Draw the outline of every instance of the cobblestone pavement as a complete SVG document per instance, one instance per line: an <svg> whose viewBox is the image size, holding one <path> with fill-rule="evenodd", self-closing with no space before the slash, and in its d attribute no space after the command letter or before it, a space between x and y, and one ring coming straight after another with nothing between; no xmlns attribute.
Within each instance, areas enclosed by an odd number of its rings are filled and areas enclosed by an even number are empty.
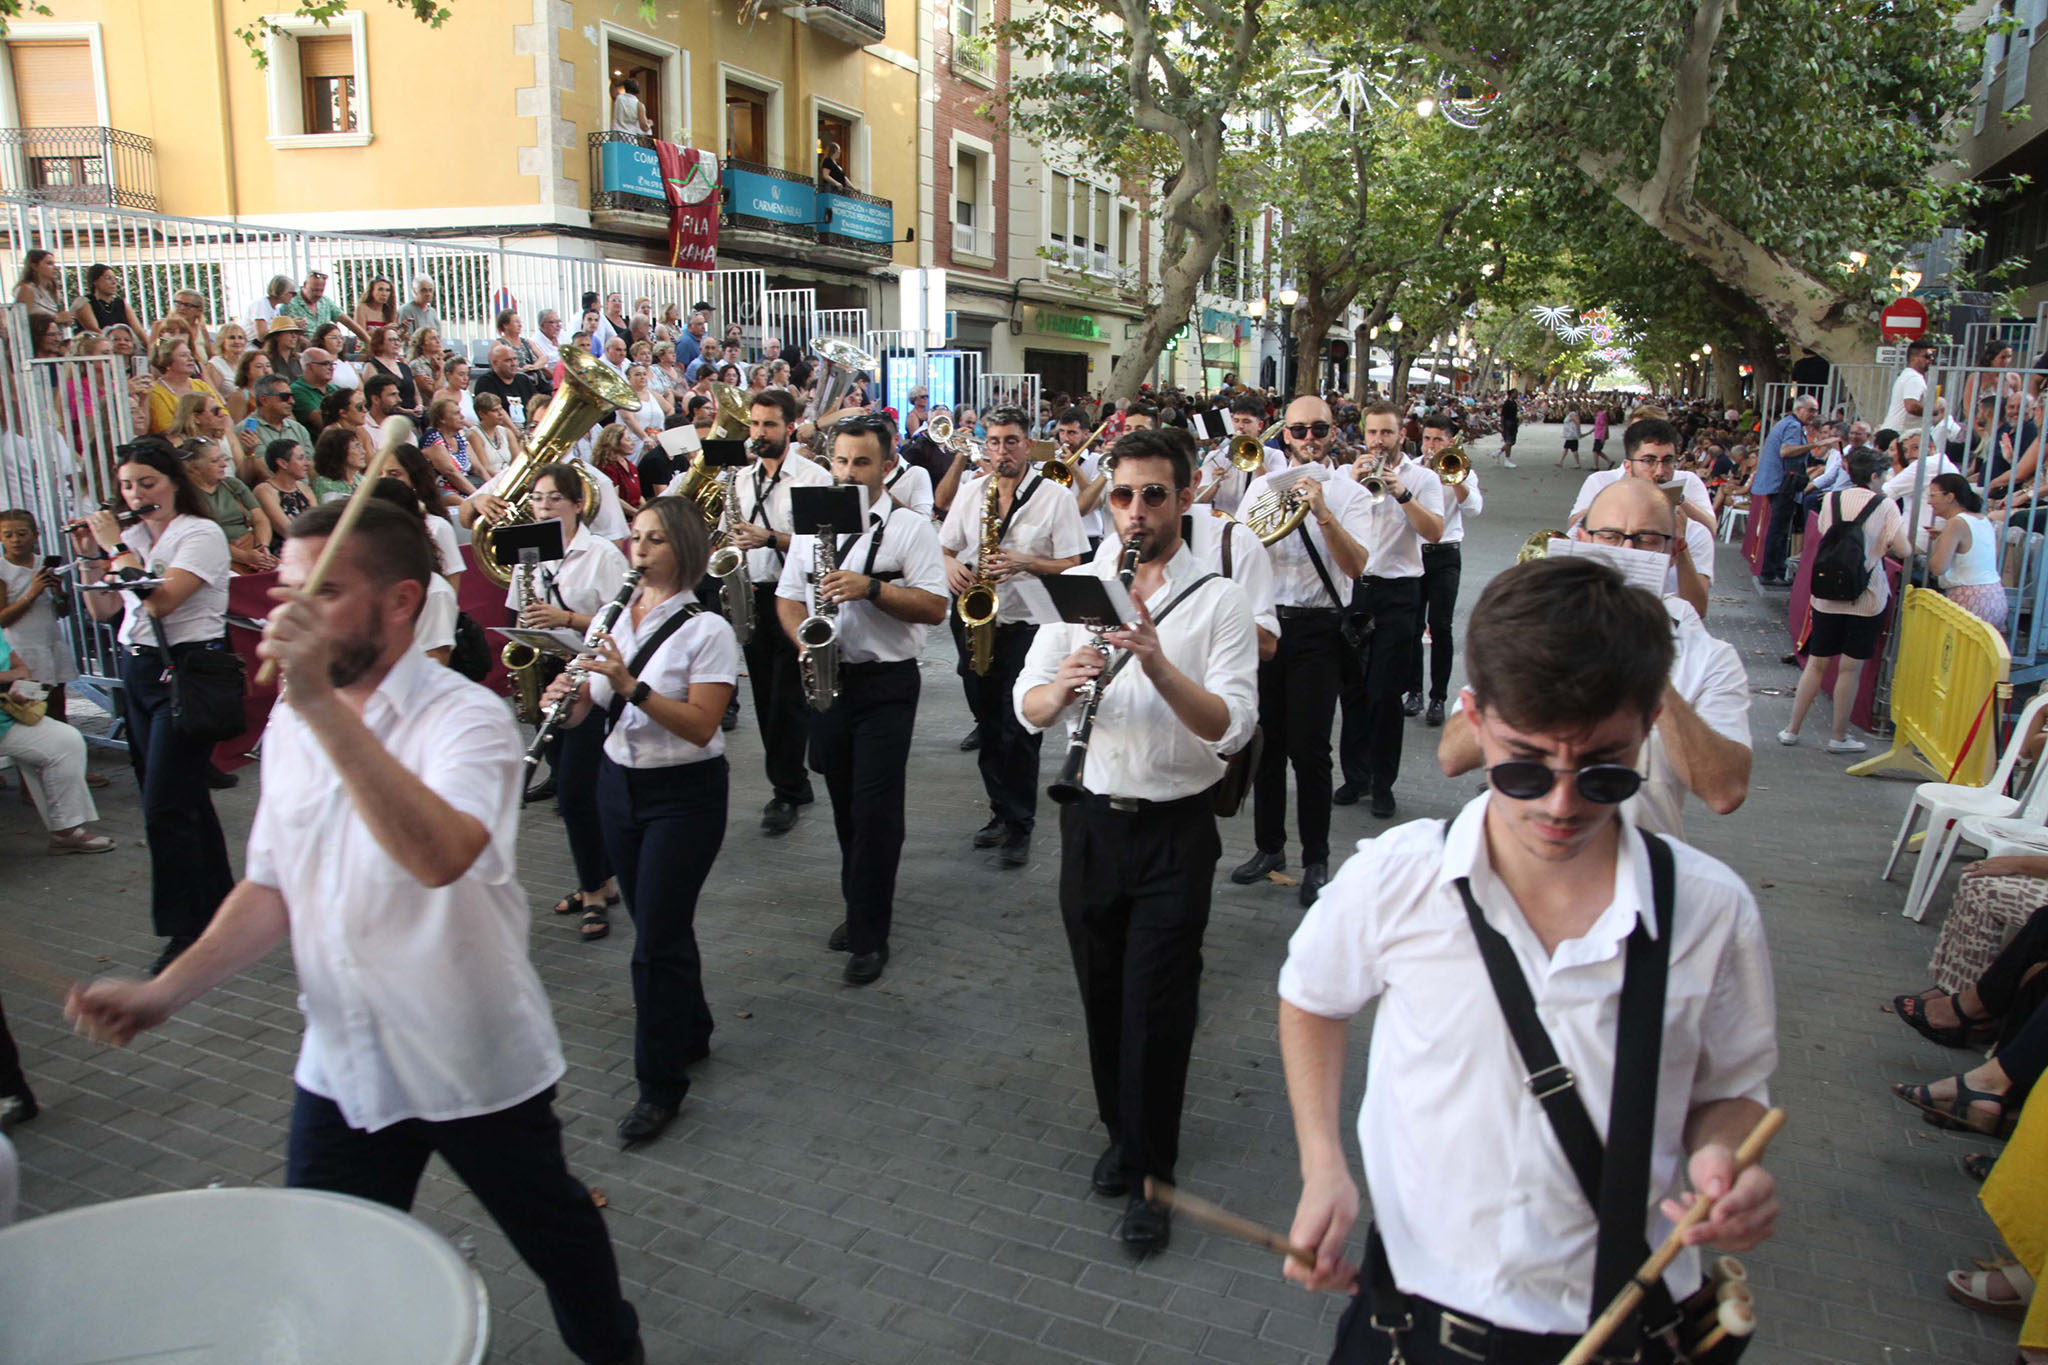
<svg viewBox="0 0 2048 1365"><path fill-rule="evenodd" d="M1088 1192L1087 1173L1100 1148L1074 986L1056 911L1057 823L1045 820L1029 867L1000 874L966 846L984 814L971 757L956 750L969 722L944 644L934 636L912 768L910 822L889 973L868 990L844 988L823 937L836 920L836 845L822 804L780 841L760 835L755 812L767 795L751 716L732 737L735 789L730 830L698 915L718 1033L678 1125L651 1149L622 1155L611 1128L630 1100L630 925L589 947L546 908L569 887L567 853L552 813L527 814L520 862L535 913L532 951L553 1001L570 1067L559 1094L572 1166L610 1199L605 1213L656 1362L1241 1361L1293 1365L1325 1358L1339 1306L1283 1283L1274 1257L1179 1226L1169 1253L1137 1265L1108 1237L1119 1210ZM1756 1361L2010 1361L2014 1332L1948 1302L1941 1273L1996 1244L1956 1158L1975 1144L1930 1130L1884 1093L1887 1082L1945 1075L1957 1062L1879 1011L1879 1002L1922 983L1939 916L1918 927L1898 916L1904 886L1875 880L1907 786L1846 777L1824 752L1772 743L1791 706L1780 597L1762 600L1727 546L1710 624L1742 649L1755 690L1757 766L1749 804L1727 819L1689 811L1692 837L1750 878L1765 911L1778 978L1783 1063L1774 1089L1792 1121L1770 1156L1787 1203L1779 1237L1749 1258L1764 1314ZM0 985L46 1113L18 1131L27 1215L119 1197L212 1184L280 1184L298 1019L289 957L281 951L126 1052L101 1051L66 1032L49 994L0 966ZM1299 913L1291 889L1235 887L1219 874L1185 1125L1182 1177L1192 1191L1284 1228L1299 1187L1276 1041L1274 980ZM0 925L33 939L67 973L137 972L153 957L138 801L118 759L101 754L103 826L123 847L105 858L45 859L35 820L8 795L0 838ZM473 1249L491 1296L494 1360L566 1361L538 1284L438 1161L421 1190L419 1217ZM1466 541L1465 606L1535 527L1560 524L1580 476L1553 469L1558 427L1526 427L1519 470L1501 470L1481 444L1488 508ZM1413 721L1400 791L1403 818L1449 816L1473 788L1436 776L1432 732ZM253 770L218 802L234 842L245 832L255 798ZM1248 814L1224 825L1224 870L1251 851ZM1361 806L1335 812L1339 844L1377 830ZM1351 1063L1353 1111L1365 1057L1362 1021Z"/></svg>

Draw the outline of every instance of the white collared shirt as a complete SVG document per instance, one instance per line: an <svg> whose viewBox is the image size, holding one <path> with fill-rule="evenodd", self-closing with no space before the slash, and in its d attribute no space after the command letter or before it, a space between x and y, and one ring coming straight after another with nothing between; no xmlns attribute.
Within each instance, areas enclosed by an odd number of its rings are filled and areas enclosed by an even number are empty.
<svg viewBox="0 0 2048 1365"><path fill-rule="evenodd" d="M202 584L173 611L159 619L167 644L174 645L219 639L224 635L231 561L227 539L220 525L210 518L181 514L170 520L159 543L145 522L122 529L122 541L135 551L149 577L162 577L173 569L186 570L200 579ZM117 633L121 644L158 648L158 638L140 594L128 591L119 594L127 610Z"/></svg>
<svg viewBox="0 0 2048 1365"><path fill-rule="evenodd" d="M884 491L899 505L915 510L928 521L932 520L935 504L933 487L929 473L920 466L899 458L896 469L884 480Z"/></svg>
<svg viewBox="0 0 2048 1365"><path fill-rule="evenodd" d="M533 601L554 605L580 615L594 615L619 593L630 567L623 553L613 543L594 534L589 527L579 525L560 559L536 564L532 585ZM516 577L507 589L506 606L516 611L519 588Z"/></svg>
<svg viewBox="0 0 2048 1365"><path fill-rule="evenodd" d="M1466 515L1476 517L1483 514L1484 502L1476 465L1469 469L1462 485L1466 493L1465 499L1461 502L1454 487L1442 484L1444 529L1438 544L1460 544L1465 535L1463 521Z"/></svg>
<svg viewBox="0 0 2048 1365"><path fill-rule="evenodd" d="M1096 716L1082 782L1090 793L1164 802L1194 795L1214 785L1225 774L1225 756L1244 747L1256 722L1258 647L1251 604L1237 583L1221 578L1202 584L1157 627L1162 649L1175 668L1224 701L1230 720L1223 737L1212 743L1199 738L1182 723L1134 659L1104 691ZM1063 623L1040 627L1013 689L1013 706L1027 732L1043 732L1024 715L1024 699L1032 688L1052 681L1066 656L1095 638L1085 626ZM1165 567L1163 582L1144 603L1154 618L1211 570L1184 543ZM1115 563L1078 565L1066 573L1108 579L1115 575ZM1078 703L1063 713L1070 731L1079 722Z"/></svg>
<svg viewBox="0 0 2048 1365"><path fill-rule="evenodd" d="M865 574L888 575L886 583L947 597L947 586L937 532L926 515L890 503L886 515L870 510L866 529L857 537L841 537L837 568ZM929 626L895 619L870 600L836 603L838 655L846 663L895 662L919 657ZM778 596L803 603L808 613L816 613L811 585L817 536L794 536L778 587Z"/></svg>
<svg viewBox="0 0 2048 1365"><path fill-rule="evenodd" d="M698 683L736 684L740 649L729 623L714 613L700 612L666 639L648 663L635 671L653 692L672 699L687 700L691 686ZM604 754L622 767L641 769L675 767L721 757L725 746L722 730L714 728L708 744L700 747L666 729L640 708L628 703L604 743ZM620 614L611 632L623 658L632 665L641 639L652 636L669 617L697 601L693 592L686 590L655 606L636 627L630 607ZM589 683L593 706L601 713L609 707L614 694L608 680L594 673Z"/></svg>
<svg viewBox="0 0 2048 1365"><path fill-rule="evenodd" d="M1274 580L1275 601L1278 606L1333 608L1349 605L1354 581L1338 567L1317 520L1312 516L1304 518L1300 529L1266 547ZM1360 485L1346 476L1331 474L1322 484L1326 508L1352 538L1363 545L1371 534L1372 508ZM1247 508L1266 491L1271 474L1255 479L1246 490L1241 506ZM1304 537L1313 542L1323 568L1338 596L1335 602L1304 545ZM1368 573L1375 566L1368 561Z"/></svg>
<svg viewBox="0 0 2048 1365"><path fill-rule="evenodd" d="M1089 549L1072 489L1047 481L1034 469L1021 478L1001 542L1003 549L1043 558L1085 558ZM989 475L978 475L962 479L940 533L940 546L970 570L978 564ZM999 625L1029 621L1031 613L1016 593L1004 593L998 584Z"/></svg>
<svg viewBox="0 0 2048 1365"><path fill-rule="evenodd" d="M1714 580L1716 544L1714 532L1699 522L1681 514L1690 560L1696 572L1710 584ZM1570 513L1571 519L1577 519L1587 512L1599 492L1628 475L1625 465L1613 469L1593 472L1586 476ZM1682 470L1676 476L1684 485L1684 500L1712 514L1712 500L1703 481L1694 472ZM1665 595L1670 597L1678 592L1678 570L1675 562L1667 572Z"/></svg>
<svg viewBox="0 0 2048 1365"><path fill-rule="evenodd" d="M1249 529L1226 515L1207 513L1199 504L1183 520L1183 532L1188 545L1205 572L1215 572L1234 580L1245 592L1254 614L1254 623L1277 638L1279 627L1274 598L1273 573L1266 549ZM1105 577L1114 575L1122 548L1115 538L1104 538L1091 564L1097 569L1107 566ZM1223 552L1226 535L1229 539L1231 554L1229 570L1226 574Z"/></svg>
<svg viewBox="0 0 2048 1365"><path fill-rule="evenodd" d="M1366 577L1386 579L1419 579L1423 573L1422 552L1423 540L1410 521L1405 508L1390 491L1377 504L1365 497L1371 518L1370 534L1362 540L1367 550ZM1396 466L1413 502L1442 518L1444 514L1444 489L1434 470L1405 455ZM1349 469L1339 475L1349 481Z"/></svg>
<svg viewBox="0 0 2048 1365"><path fill-rule="evenodd" d="M1205 484L1217 484L1217 490L1209 504L1225 514L1235 516L1244 502L1246 492L1253 480L1261 476L1238 470L1229 458L1229 445L1227 441L1208 453L1202 465ZM1288 467L1287 455L1276 447L1266 446L1264 450L1265 459L1263 473L1276 473Z"/></svg>
<svg viewBox="0 0 2048 1365"><path fill-rule="evenodd" d="M1455 884L1463 874L1488 923L1506 937L1530 985L1538 1013L1599 1132L1608 1126L1623 942L1639 921L1654 927L1646 852L1624 817L1611 903L1585 935L1547 953L1490 866L1484 823L1490 795L1467 804L1447 833L1438 821L1414 821L1360 844L1294 932L1280 980L1281 998L1314 1015L1347 1019L1378 997L1358 1130L1372 1207L1399 1288L1514 1330L1578 1334L1588 1322L1597 1222L1533 1093L1501 1013ZM1655 1205L1684 1188L1685 1118L1697 1106L1732 1097L1764 1102L1777 1057L1771 968L1757 907L1742 879L1719 861L1672 840L1676 896L1645 1236L1657 1246L1672 1226ZM1683 1299L1699 1282L1699 1253L1688 1248L1664 1275L1674 1297Z"/></svg>
<svg viewBox="0 0 2048 1365"><path fill-rule="evenodd" d="M1961 472L1946 453L1922 456L1886 477L1881 486L1883 495L1894 500L1903 514L1910 511L1916 487L1922 489L1915 546L1923 552L1929 547L1931 533L1941 522L1927 502L1920 466L1926 465L1925 481L1929 483L1940 474Z"/></svg>
<svg viewBox="0 0 2048 1365"><path fill-rule="evenodd" d="M1077 512L1080 491L1091 485L1101 475L1102 451L1089 447L1074 460L1073 467L1075 475L1071 490L1075 495ZM1079 514L1084 535L1091 539L1103 538L1113 530L1113 524L1105 521L1105 508L1107 504L1107 488L1092 511ZM1063 459L1064 452L1056 451Z"/></svg>
<svg viewBox="0 0 2048 1365"><path fill-rule="evenodd" d="M587 524L588 529L600 539L615 543L625 539L629 533L629 524L620 501L617 489L612 480L582 458L572 455L559 461L574 466L584 481L595 487L598 493L598 509ZM510 470L501 469L476 490L479 494L486 493L496 495ZM579 445L579 449L587 450L586 446Z"/></svg>
<svg viewBox="0 0 2048 1365"><path fill-rule="evenodd" d="M736 470L733 482L734 517L754 525L761 525L784 535L792 534L790 488L802 486L830 486L836 482L830 472L803 454L800 447L792 443L786 450L779 472L771 475L760 462ZM778 583L783 565L783 553L767 545L747 552L747 575L750 583Z"/></svg>
<svg viewBox="0 0 2048 1365"><path fill-rule="evenodd" d="M422 608L415 620L413 637L415 649L422 653L439 648L454 646L459 605L456 592L438 572L429 576Z"/></svg>
<svg viewBox="0 0 2048 1365"><path fill-rule="evenodd" d="M1747 675L1736 647L1711 635L1692 606L1679 597L1667 596L1663 605L1672 620L1676 652L1670 678L1671 686L1716 734L1750 748L1749 712L1751 693ZM1684 834L1684 804L1687 790L1670 763L1660 731L1654 727L1639 763L1646 779L1638 795L1626 805L1631 819L1641 827L1682 838Z"/></svg>
<svg viewBox="0 0 2048 1365"><path fill-rule="evenodd" d="M324 748L283 697L272 712L263 743L261 797L249 838L245 877L284 895L306 1027L294 1081L337 1104L350 1126L372 1132L409 1118L444 1121L496 1112L534 1096L562 1076L564 1064L546 995L528 959L530 913L516 872L525 744L501 698L418 653L407 653L392 667L365 707L362 720L388 751L446 802L481 822L491 839L464 875L446 887L426 888L386 853L363 821Z"/></svg>

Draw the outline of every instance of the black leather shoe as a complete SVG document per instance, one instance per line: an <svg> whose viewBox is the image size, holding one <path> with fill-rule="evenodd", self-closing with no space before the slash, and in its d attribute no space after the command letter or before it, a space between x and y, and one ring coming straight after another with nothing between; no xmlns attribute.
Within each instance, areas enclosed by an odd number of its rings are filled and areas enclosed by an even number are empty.
<svg viewBox="0 0 2048 1365"><path fill-rule="evenodd" d="M534 786L527 788L523 795L523 804L535 804L552 800L556 794L557 788L556 778L551 772L549 776Z"/></svg>
<svg viewBox="0 0 2048 1365"><path fill-rule="evenodd" d="M863 986L879 979L889 958L889 949L885 945L877 951L853 955L848 961L843 972L843 979L850 985Z"/></svg>
<svg viewBox="0 0 2048 1365"><path fill-rule="evenodd" d="M1126 1248L1145 1253L1164 1251L1169 1242L1171 1221L1169 1212L1164 1206L1148 1200L1141 1194L1132 1194L1117 1235Z"/></svg>
<svg viewBox="0 0 2048 1365"><path fill-rule="evenodd" d="M1328 882L1328 871L1327 862L1305 863L1299 885L1298 897L1300 905L1307 907L1314 904L1322 887Z"/></svg>
<svg viewBox="0 0 2048 1365"><path fill-rule="evenodd" d="M848 950L849 942L849 925L842 920L830 933L827 944L829 950L836 952L843 952Z"/></svg>
<svg viewBox="0 0 2048 1365"><path fill-rule="evenodd" d="M210 789L219 790L232 789L238 785L239 779L237 775L228 773L209 762L207 766L205 781Z"/></svg>
<svg viewBox="0 0 2048 1365"><path fill-rule="evenodd" d="M0 1133L4 1133L19 1125L35 1118L39 1112L39 1106L32 1093L25 1090L16 1095L0 1097Z"/></svg>
<svg viewBox="0 0 2048 1365"><path fill-rule="evenodd" d="M725 732L731 732L737 727L740 711L736 694L726 707L720 722L720 729Z"/></svg>
<svg viewBox="0 0 2048 1365"><path fill-rule="evenodd" d="M1419 692L1405 694L1402 706L1403 715L1411 718L1422 713L1425 703L1424 695Z"/></svg>
<svg viewBox="0 0 2048 1365"><path fill-rule="evenodd" d="M807 787L802 794L792 800L792 804L800 808L815 803L815 794L813 790Z"/></svg>
<svg viewBox="0 0 2048 1365"><path fill-rule="evenodd" d="M1255 851L1251 858L1233 869L1230 875L1232 882L1241 885L1249 885L1265 880L1269 873L1286 868L1286 858L1283 852Z"/></svg>
<svg viewBox="0 0 2048 1365"><path fill-rule="evenodd" d="M1014 825L1008 831L996 853L996 861L1001 868L1015 868L1023 866L1029 861L1031 844L1031 831Z"/></svg>
<svg viewBox="0 0 2048 1365"><path fill-rule="evenodd" d="M983 850L993 848L1004 841L1008 833L1008 824L999 816L992 816L986 824L974 833L971 840L973 848Z"/></svg>
<svg viewBox="0 0 2048 1365"><path fill-rule="evenodd" d="M1129 1180L1122 1164L1120 1147L1113 1142L1097 1160L1091 1176L1091 1185L1095 1192L1106 1197L1117 1198L1129 1193Z"/></svg>
<svg viewBox="0 0 2048 1365"><path fill-rule="evenodd" d="M780 835L786 833L797 823L798 809L796 803L777 797L764 805L761 826L764 833L770 835Z"/></svg>
<svg viewBox="0 0 2048 1365"><path fill-rule="evenodd" d="M1390 819L1395 815L1397 808L1395 799L1391 792L1373 794L1370 807L1371 815L1377 819Z"/></svg>
<svg viewBox="0 0 2048 1365"><path fill-rule="evenodd" d="M1360 793L1358 787L1349 782L1345 782L1334 789L1331 799L1333 806L1350 806L1357 803Z"/></svg>
<svg viewBox="0 0 2048 1365"><path fill-rule="evenodd" d="M1444 723L1445 713L1444 702L1440 699L1431 699L1428 703L1425 715L1426 725L1433 728L1439 727Z"/></svg>
<svg viewBox="0 0 2048 1365"><path fill-rule="evenodd" d="M660 1135L679 1113L679 1106L664 1106L642 1100L635 1105L616 1127L621 1142L629 1146L649 1141Z"/></svg>
<svg viewBox="0 0 2048 1365"><path fill-rule="evenodd" d="M968 733L960 742L959 747L961 751L973 751L981 748L982 738L980 729L978 725L971 729Z"/></svg>

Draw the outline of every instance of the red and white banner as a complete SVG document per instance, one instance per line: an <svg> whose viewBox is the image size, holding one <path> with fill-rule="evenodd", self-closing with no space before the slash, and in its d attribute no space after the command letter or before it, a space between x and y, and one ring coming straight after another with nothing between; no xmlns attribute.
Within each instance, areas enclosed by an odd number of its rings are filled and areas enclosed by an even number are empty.
<svg viewBox="0 0 2048 1365"><path fill-rule="evenodd" d="M669 237L672 267L708 272L715 268L720 180L716 158L707 152L666 141L655 142L664 189L671 212Z"/></svg>

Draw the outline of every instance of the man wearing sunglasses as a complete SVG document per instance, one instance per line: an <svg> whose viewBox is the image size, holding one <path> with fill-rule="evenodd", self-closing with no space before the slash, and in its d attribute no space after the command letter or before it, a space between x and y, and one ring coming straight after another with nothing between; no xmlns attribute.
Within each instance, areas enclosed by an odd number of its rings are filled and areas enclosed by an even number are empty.
<svg viewBox="0 0 2048 1365"><path fill-rule="evenodd" d="M948 613L959 658L958 669L981 743L975 753L992 814L972 838L973 848L993 850L997 867L1016 868L1028 862L1036 807L1041 735L1020 725L1010 695L1037 630L1019 593L1002 589L1003 581L1019 573L1057 574L1081 562L1088 548L1072 491L1042 478L1031 459L1027 415L1014 407L997 407L985 414L987 472L962 479L939 536L948 586L956 598L982 575L996 583L999 607L991 666L985 675L972 671L969 641L956 609ZM990 492L994 490L998 548L990 563L979 562Z"/></svg>
<svg viewBox="0 0 2048 1365"><path fill-rule="evenodd" d="M1360 485L1324 466L1334 427L1327 403L1313 396L1301 396L1288 406L1283 434L1292 468L1309 470L1297 487L1308 511L1296 530L1268 546L1281 637L1272 658L1260 666L1260 724L1265 735L1254 787L1255 853L1231 872L1233 883L1250 885L1285 867L1287 772L1294 772L1303 867L1298 894L1301 905L1309 905L1328 876L1328 839L1332 791L1331 736L1340 682L1343 617L1352 600L1356 579L1366 569L1372 510ZM1280 474L1255 478L1245 493L1244 507L1252 506Z"/></svg>
<svg viewBox="0 0 2048 1365"><path fill-rule="evenodd" d="M1286 1263L1284 1275L1316 1291L1359 1289L1338 1328L1335 1363L1404 1358L1425 1365L1472 1360L1557 1361L1689 1204L1688 1189L1720 1195L1663 1278L1662 1291L1682 1300L1700 1284L1700 1244L1739 1252L1770 1237L1778 1209L1773 1178L1759 1164L1736 1175L1732 1153L1764 1113L1777 1054L1772 973L1757 906L1741 877L1711 857L1668 839L1672 894L1654 894L1652 851L1619 803L1638 788L1633 762L1668 695L1673 640L1663 605L1604 564L1576 556L1523 563L1492 579L1467 624L1465 714L1450 723L1476 737L1490 786L1451 822L1414 821L1360 846L1294 934L1280 980L1279 1030L1304 1182L1289 1241L1314 1251L1314 1266ZM1338 1126L1350 1016L1378 999L1358 1131L1375 1224L1364 1276L1345 1254L1360 1203ZM1634 1216L1601 1238L1598 1218L1566 1152L1597 1158L1629 1144L1648 1172L1635 1189L1616 1184ZM1580 1107L1602 1114L1625 1106L1643 1119L1613 1133L1568 1119ZM1528 1063L1508 1023L1511 1010L1529 1037L1547 1039L1558 1064ZM1656 1054L1616 1058L1623 1017L1635 1042L1661 1023ZM1621 989L1664 961L1662 997ZM1673 1358L1647 1341L1644 1361Z"/></svg>
<svg viewBox="0 0 2048 1365"><path fill-rule="evenodd" d="M1643 417L1629 424L1623 434L1623 461L1620 467L1586 475L1566 526L1581 524L1598 493L1624 478L1646 479L1661 486L1681 483L1683 496L1678 506L1686 520L1685 538L1675 546L1664 595L1679 595L1704 618L1715 571L1716 521L1710 494L1696 473L1678 468L1679 432L1671 422L1660 417Z"/></svg>
<svg viewBox="0 0 2048 1365"><path fill-rule="evenodd" d="M1061 909L1082 998L1094 1086L1109 1145L1093 1168L1092 1187L1107 1198L1129 1197L1118 1235L1133 1250L1161 1250L1170 1235L1166 1209L1145 1199L1145 1178L1173 1182L1186 1077L1197 1015L1201 952L1220 847L1209 789L1225 774L1225 758L1249 741L1256 716L1256 643L1252 606L1237 584L1212 576L1181 538L1192 503L1193 444L1174 433L1139 431L1119 439L1108 458L1114 536L1140 538L1140 557L1130 589L1140 620L1101 638L1125 660L1101 692L1081 782L1086 794L1061 808ZM1070 715L1083 684L1103 678L1106 663L1085 627L1061 623L1041 629L1014 687L1013 704L1023 723L1037 733ZM1071 571L1108 580L1117 572L1113 560Z"/></svg>
<svg viewBox="0 0 2048 1365"><path fill-rule="evenodd" d="M1684 835L1684 803L1687 792L1695 793L1715 814L1730 814L1745 802L1753 762L1749 726L1750 686L1737 649L1710 634L1688 602L1668 592L1664 599L1675 657L1657 720L1640 762L1646 776L1640 796L1630 802L1627 817L1639 827L1679 837ZM1643 479L1629 477L1601 491L1573 539L1666 556L1677 546L1675 514L1661 490ZM1445 728L1438 747L1439 764L1447 777L1477 769L1483 760L1478 739L1469 726L1453 724Z"/></svg>

